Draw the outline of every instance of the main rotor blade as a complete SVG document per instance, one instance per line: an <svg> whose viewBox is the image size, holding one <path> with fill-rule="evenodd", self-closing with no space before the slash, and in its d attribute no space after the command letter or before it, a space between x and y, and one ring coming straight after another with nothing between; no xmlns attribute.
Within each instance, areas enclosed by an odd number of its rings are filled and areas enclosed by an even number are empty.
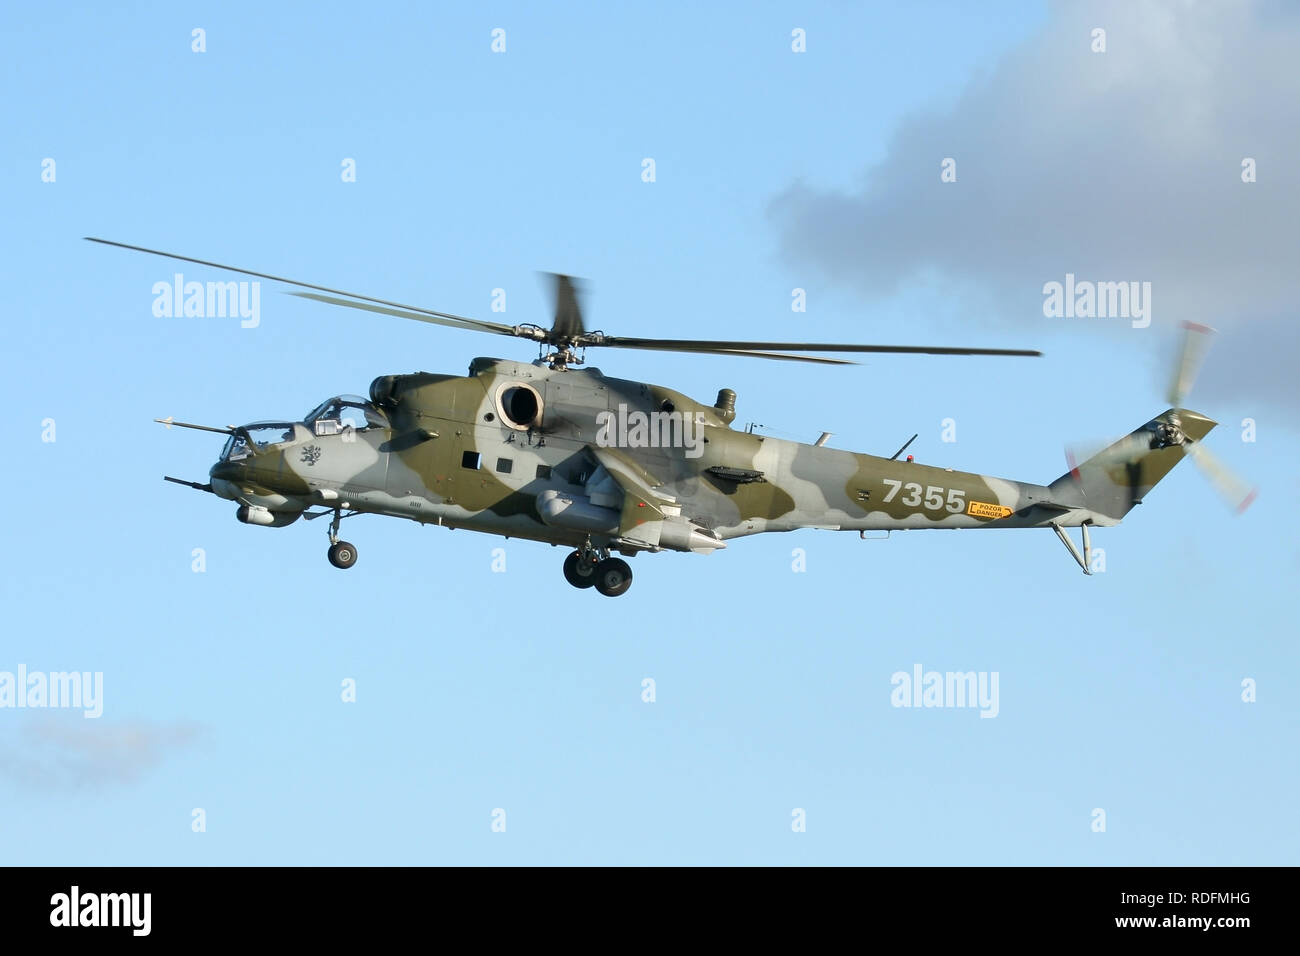
<svg viewBox="0 0 1300 956"><path fill-rule="evenodd" d="M665 351L672 351L688 354L706 354L748 357L775 360L804 362L829 365L858 365L854 361L820 356L809 356L741 349L709 349L661 349ZM637 345L615 345L614 347L634 348L649 350L659 350L655 346ZM599 344L610 344L606 342Z"/></svg>
<svg viewBox="0 0 1300 956"><path fill-rule="evenodd" d="M890 353L954 355L1042 356L1041 352L1034 350L991 349L979 348L812 343L798 342L767 342L633 338L616 336L602 336L584 344L623 348L634 348L688 352L709 352L720 350L731 352L790 352L813 351L862 353Z"/></svg>
<svg viewBox="0 0 1300 956"><path fill-rule="evenodd" d="M517 337L560 345L595 346L709 354L733 355L834 365L857 364L850 361L784 353L813 351L834 352L955 355L1041 356L1042 352L1030 350L811 343L783 343L712 340L651 339L607 336L585 332L575 284L569 276L556 275L556 310L553 327L549 332L532 327L523 328L418 307L266 273L96 237L83 237L88 241L251 276L316 291L312 293L296 292L292 294L322 302L467 330Z"/></svg>
<svg viewBox="0 0 1300 956"><path fill-rule="evenodd" d="M201 265L315 290L404 310L407 314L401 317L414 318L439 324L436 319L452 320L463 324L455 327L513 335L514 327L496 323L430 310L306 282L218 263L95 237L83 237L88 241Z"/></svg>
<svg viewBox="0 0 1300 956"><path fill-rule="evenodd" d="M563 274L549 273L555 287L555 311L551 333L552 341L562 343L580 337L585 331L578 295L579 287L572 277Z"/></svg>
<svg viewBox="0 0 1300 956"><path fill-rule="evenodd" d="M461 329L513 336L517 335L516 330L511 326L429 312L425 310L414 310L408 307L393 308L308 292L290 292L291 295L333 305L353 308Z"/></svg>
<svg viewBox="0 0 1300 956"><path fill-rule="evenodd" d="M1188 452L1194 461L1232 510L1237 514L1243 513L1253 502L1257 495L1259 489L1252 486L1234 472L1205 446L1198 442L1188 445Z"/></svg>
<svg viewBox="0 0 1300 956"><path fill-rule="evenodd" d="M1192 387L1209 345L1210 337L1216 333L1213 328L1184 320L1181 324L1185 332L1179 362L1167 397L1171 406L1176 409L1184 409L1186 398Z"/></svg>

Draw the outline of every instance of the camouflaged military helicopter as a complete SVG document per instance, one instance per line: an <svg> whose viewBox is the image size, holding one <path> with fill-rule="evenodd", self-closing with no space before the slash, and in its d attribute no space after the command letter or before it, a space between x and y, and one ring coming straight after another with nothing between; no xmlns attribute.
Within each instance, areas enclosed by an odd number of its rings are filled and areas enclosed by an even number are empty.
<svg viewBox="0 0 1300 956"><path fill-rule="evenodd" d="M532 341L539 344L539 359L530 363L494 358L474 358L466 376L420 372L379 376L370 384L369 399L345 394L325 400L298 421L266 421L222 428L158 419L162 424L222 433L228 438L207 483L170 480L237 503L236 518L246 524L276 528L329 515L329 563L344 570L357 562L357 549L338 535L342 518L374 513L572 548L562 566L568 583L613 597L629 590L633 572L622 556L668 551L708 554L745 535L803 529L874 531L934 528L1051 528L1088 574L1089 528L1115 526L1184 456L1193 455L1234 503L1243 508L1254 495L1210 458L1200 442L1217 423L1183 407L1208 329L1191 325L1167 410L1045 486L899 460L911 441L889 458L832 449L818 443L805 444L734 429L736 394L723 387L709 406L666 387L608 377L595 368L581 368L585 348L622 348L846 365L852 361L802 352L1038 356L1037 350L630 338L586 330L572 279L555 275L556 306L552 326L510 325L440 312L108 240L92 241L297 286L293 294L327 304ZM1082 554L1063 529L1081 527Z"/></svg>

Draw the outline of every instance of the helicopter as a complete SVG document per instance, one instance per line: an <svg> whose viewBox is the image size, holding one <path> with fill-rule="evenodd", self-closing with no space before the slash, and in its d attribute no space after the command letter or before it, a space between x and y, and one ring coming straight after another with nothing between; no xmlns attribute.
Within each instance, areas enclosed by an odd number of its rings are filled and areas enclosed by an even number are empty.
<svg viewBox="0 0 1300 956"><path fill-rule="evenodd" d="M343 394L322 401L300 420L273 420L220 428L157 418L161 424L224 434L226 443L203 483L165 476L166 480L234 502L239 522L272 529L329 516L327 560L337 569L352 568L359 552L338 536L342 519L371 513L571 548L561 567L568 584L613 598L628 592L634 575L625 558L648 552L712 553L747 535L808 529L855 531L979 528L1052 528L1085 574L1090 574L1090 528L1116 526L1183 457L1192 456L1234 507L1243 511L1255 495L1201 445L1217 422L1183 407L1212 329L1189 322L1167 409L1045 486L931 466L900 457L917 435L889 458L828 448L825 435L810 445L735 428L736 393L722 387L711 405L658 385L610 377L583 363L587 348L635 349L843 365L853 361L809 352L1036 357L1037 350L620 337L586 329L575 280L554 274L555 308L551 326L511 325L441 312L111 240L85 237L94 242L295 286L291 294L317 302L538 343L537 361L474 358L465 376L425 372L379 375L365 397ZM1080 527L1082 552L1065 531Z"/></svg>

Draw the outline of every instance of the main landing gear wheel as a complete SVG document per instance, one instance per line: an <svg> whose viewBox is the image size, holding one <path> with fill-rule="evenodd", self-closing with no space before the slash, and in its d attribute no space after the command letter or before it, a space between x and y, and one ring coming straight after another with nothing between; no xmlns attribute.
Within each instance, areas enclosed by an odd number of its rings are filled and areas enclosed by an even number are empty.
<svg viewBox="0 0 1300 956"><path fill-rule="evenodd" d="M336 507L329 529L328 534L331 544L327 553L328 561L335 567L341 569L347 569L353 566L357 559L357 549L350 543L339 539L338 534L339 526L342 516L342 510Z"/></svg>
<svg viewBox="0 0 1300 956"><path fill-rule="evenodd" d="M564 578L575 588L584 589L592 587L597 584L596 571L597 565L594 554L585 555L579 551L575 551L566 558L563 565Z"/></svg>
<svg viewBox="0 0 1300 956"><path fill-rule="evenodd" d="M357 551L353 545L345 541L338 541L330 546L327 554L329 562L335 567L341 569L347 569L353 566L357 559Z"/></svg>
<svg viewBox="0 0 1300 956"><path fill-rule="evenodd" d="M632 571L627 562L617 558L608 558L597 563L595 571L595 587L600 594L610 597L616 597L622 595L630 588L632 581Z"/></svg>

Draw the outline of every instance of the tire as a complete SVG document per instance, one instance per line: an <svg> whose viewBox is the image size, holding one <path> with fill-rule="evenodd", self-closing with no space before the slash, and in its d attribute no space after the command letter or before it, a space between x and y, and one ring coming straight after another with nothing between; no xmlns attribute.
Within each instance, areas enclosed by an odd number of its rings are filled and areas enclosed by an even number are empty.
<svg viewBox="0 0 1300 956"><path fill-rule="evenodd" d="M595 586L599 593L608 597L616 597L625 593L630 588L632 581L632 571L627 562L617 558L610 558L600 562L596 567Z"/></svg>
<svg viewBox="0 0 1300 956"><path fill-rule="evenodd" d="M563 565L564 578L575 588L584 589L592 587L597 583L596 568L596 563L589 559L584 559L580 552L575 551L566 558Z"/></svg>
<svg viewBox="0 0 1300 956"><path fill-rule="evenodd" d="M353 545L345 541L340 541L330 546L327 555L329 562L335 567L341 569L348 569L356 563L357 557L357 551Z"/></svg>

